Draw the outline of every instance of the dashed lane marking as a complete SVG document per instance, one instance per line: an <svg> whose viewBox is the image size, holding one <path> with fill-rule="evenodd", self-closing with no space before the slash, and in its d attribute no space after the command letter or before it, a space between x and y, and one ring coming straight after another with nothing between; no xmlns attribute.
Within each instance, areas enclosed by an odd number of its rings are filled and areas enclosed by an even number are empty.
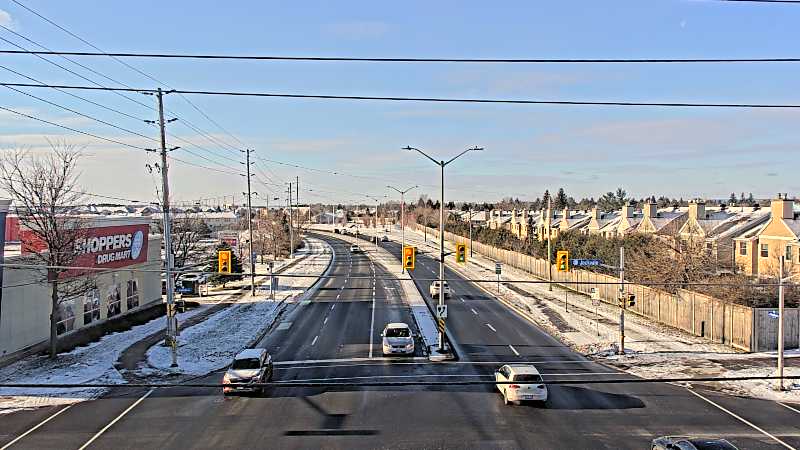
<svg viewBox="0 0 800 450"><path fill-rule="evenodd" d="M473 314L478 315L478 313L475 309L471 308L469 309L471 310Z"/></svg>
<svg viewBox="0 0 800 450"><path fill-rule="evenodd" d="M277 328L276 328L278 331L287 330L291 327L293 322L289 321L285 321L280 323L279 324Z"/></svg>
<svg viewBox="0 0 800 450"><path fill-rule="evenodd" d="M520 355L516 349L511 345L509 344L508 346L516 356L520 356Z"/></svg>
<svg viewBox="0 0 800 450"><path fill-rule="evenodd" d="M323 325L326 324L329 319L330 318L326 316L323 322Z"/></svg>
<svg viewBox="0 0 800 450"><path fill-rule="evenodd" d="M312 341L311 346L314 346L317 341L319 336L317 334L317 337L316 335Z"/></svg>
<svg viewBox="0 0 800 450"><path fill-rule="evenodd" d="M491 324L487 323L486 325L494 332L496 333L497 331Z"/></svg>

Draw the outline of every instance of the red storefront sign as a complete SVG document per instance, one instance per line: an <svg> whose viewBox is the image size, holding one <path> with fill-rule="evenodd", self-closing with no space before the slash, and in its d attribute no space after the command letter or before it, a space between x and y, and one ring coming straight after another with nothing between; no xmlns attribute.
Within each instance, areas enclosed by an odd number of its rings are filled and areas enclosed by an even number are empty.
<svg viewBox="0 0 800 450"><path fill-rule="evenodd" d="M149 225L145 224L127 225L89 228L84 235L75 243L79 254L73 265L81 267L104 268L113 269L146 262L148 253L148 241ZM22 254L28 254L46 250L46 244L33 231L23 228L20 232L20 238L22 242Z"/></svg>

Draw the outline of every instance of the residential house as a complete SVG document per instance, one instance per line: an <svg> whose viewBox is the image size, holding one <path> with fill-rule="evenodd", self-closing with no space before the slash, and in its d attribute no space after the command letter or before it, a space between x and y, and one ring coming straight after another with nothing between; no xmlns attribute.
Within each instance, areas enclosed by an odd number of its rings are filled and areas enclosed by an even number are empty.
<svg viewBox="0 0 800 450"><path fill-rule="evenodd" d="M559 231L581 231L585 228L587 228L592 216L586 211L571 211L567 208L564 208L562 212L561 218L558 224Z"/></svg>
<svg viewBox="0 0 800 450"><path fill-rule="evenodd" d="M753 273L761 276L774 277L779 274L779 256L783 255L785 259L785 272L786 276L800 274L800 209L793 199L789 199L785 193L782 197L779 193L778 198L771 200L770 213L770 219L758 233L757 260Z"/></svg>
<svg viewBox="0 0 800 450"><path fill-rule="evenodd" d="M687 221L687 212L678 208L657 209L657 204L653 202L648 201L644 205L642 213L642 219L637 228L637 232L662 236L673 236L677 235L679 230Z"/></svg>
<svg viewBox="0 0 800 450"><path fill-rule="evenodd" d="M592 234L599 234L607 238L613 237L615 235L615 231L620 219L620 212L616 211L606 212L602 212L595 206L590 212L590 220L586 227L583 229L585 233Z"/></svg>
<svg viewBox="0 0 800 450"><path fill-rule="evenodd" d="M643 218L643 213L640 211L636 211L634 205L630 202L629 202L622 206L620 213L620 218L614 231L617 236L623 236L635 232L639 224Z"/></svg>

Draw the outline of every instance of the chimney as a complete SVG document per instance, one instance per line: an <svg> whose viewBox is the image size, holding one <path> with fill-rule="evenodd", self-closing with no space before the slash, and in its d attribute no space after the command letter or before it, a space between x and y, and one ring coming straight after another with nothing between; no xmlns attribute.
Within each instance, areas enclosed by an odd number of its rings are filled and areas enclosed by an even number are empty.
<svg viewBox="0 0 800 450"><path fill-rule="evenodd" d="M783 194L783 198L779 192L777 199L773 199L771 202L771 214L773 218L789 219L793 219L793 200L789 200L787 194Z"/></svg>
<svg viewBox="0 0 800 450"><path fill-rule="evenodd" d="M633 217L634 209L633 205L629 202L622 206L621 211L622 217L628 218L632 218Z"/></svg>
<svg viewBox="0 0 800 450"><path fill-rule="evenodd" d="M569 211L569 207L567 207L565 206L563 210L563 218L565 219L569 219L570 216Z"/></svg>
<svg viewBox="0 0 800 450"><path fill-rule="evenodd" d="M654 203L648 200L644 205L644 216L648 217L653 218L657 217L658 212L657 211L657 205Z"/></svg>
<svg viewBox="0 0 800 450"><path fill-rule="evenodd" d="M599 210L596 206L591 209L591 216L594 220L598 220L601 218Z"/></svg>
<svg viewBox="0 0 800 450"><path fill-rule="evenodd" d="M515 207L512 211L512 223L516 223L517 221L517 210Z"/></svg>
<svg viewBox="0 0 800 450"><path fill-rule="evenodd" d="M691 200L689 203L689 218L696 220L706 220L705 205L705 201L699 200Z"/></svg>

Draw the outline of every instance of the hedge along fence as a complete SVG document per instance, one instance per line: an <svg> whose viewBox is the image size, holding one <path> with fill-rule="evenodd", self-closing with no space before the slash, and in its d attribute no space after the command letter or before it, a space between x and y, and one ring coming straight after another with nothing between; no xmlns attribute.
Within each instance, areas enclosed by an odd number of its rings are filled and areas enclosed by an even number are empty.
<svg viewBox="0 0 800 450"><path fill-rule="evenodd" d="M657 322L719 343L723 343L744 351L762 351L777 349L777 320L768 321L772 309L752 308L717 299L703 294L681 289L675 294L645 286L625 282L625 291L636 295L636 304L629 311ZM608 304L617 305L620 278L581 269L573 269L569 272L560 272L552 265L552 280L565 288L589 295L593 287L597 289L600 300ZM509 250L502 249L473 241L473 250L491 259L524 271L544 280L548 279L548 261ZM794 333L787 336L786 347L797 346L798 314L786 314L786 333ZM464 243L468 245L470 239L445 231L445 240L454 243ZM438 229L427 228L428 234L438 238ZM413 229L423 233L423 226L416 224L408 224ZM589 284L560 284L575 281ZM616 283L612 284L598 284L594 283Z"/></svg>

